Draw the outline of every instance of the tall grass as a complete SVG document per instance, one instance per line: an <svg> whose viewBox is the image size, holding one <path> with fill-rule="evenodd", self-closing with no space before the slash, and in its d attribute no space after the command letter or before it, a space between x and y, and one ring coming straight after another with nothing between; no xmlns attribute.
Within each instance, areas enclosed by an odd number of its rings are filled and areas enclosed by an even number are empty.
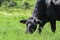
<svg viewBox="0 0 60 40"><path fill-rule="evenodd" d="M33 34L26 34L25 30L26 30L26 25L25 24L22 24L19 22L21 19L28 19L31 16L34 8L35 2L36 0L33 1L33 0L13 0L13 1L16 1L17 4L19 5L19 8L11 7L11 8L8 8L8 7L3 7L2 6L0 7L0 40L60 40L60 27L59 26L60 26L60 22L58 20L57 23L56 23L57 25L56 25L57 27L56 27L57 29L56 29L56 33L54 33L51 31L50 23L49 22L45 24L44 28L43 29L42 33L40 34L38 33L38 30L35 31ZM22 8L22 6L20 6L20 5L23 5L24 4L24 1L27 1L29 3L29 5L32 5L32 7L30 9L28 8L28 9ZM38 26L37 29L38 29ZM20 4L20 3L22 3ZM20 8L21 7L21 8Z"/></svg>

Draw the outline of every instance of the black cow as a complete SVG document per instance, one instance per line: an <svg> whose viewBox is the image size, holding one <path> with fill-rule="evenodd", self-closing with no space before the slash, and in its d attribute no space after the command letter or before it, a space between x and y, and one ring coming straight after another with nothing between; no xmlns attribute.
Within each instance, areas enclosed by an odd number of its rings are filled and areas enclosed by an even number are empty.
<svg viewBox="0 0 60 40"><path fill-rule="evenodd" d="M38 31L39 29L39 33L41 33L43 26L48 22L50 22L51 26L51 30L55 33L56 27L56 20L60 20L60 1L58 0L37 0L37 1L34 11L32 15L32 17L31 17L27 20L20 20L21 23L26 23L27 27L27 32L32 33L36 30L37 24L39 24Z"/></svg>

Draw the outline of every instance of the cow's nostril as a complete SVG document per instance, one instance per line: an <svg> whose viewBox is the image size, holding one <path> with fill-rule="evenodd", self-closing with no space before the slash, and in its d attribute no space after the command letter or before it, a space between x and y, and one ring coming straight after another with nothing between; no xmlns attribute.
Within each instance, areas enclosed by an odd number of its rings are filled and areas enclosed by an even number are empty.
<svg viewBox="0 0 60 40"><path fill-rule="evenodd" d="M26 33L29 33L29 31L30 30L26 29Z"/></svg>
<svg viewBox="0 0 60 40"><path fill-rule="evenodd" d="M27 29L26 31L27 35L29 33Z"/></svg>

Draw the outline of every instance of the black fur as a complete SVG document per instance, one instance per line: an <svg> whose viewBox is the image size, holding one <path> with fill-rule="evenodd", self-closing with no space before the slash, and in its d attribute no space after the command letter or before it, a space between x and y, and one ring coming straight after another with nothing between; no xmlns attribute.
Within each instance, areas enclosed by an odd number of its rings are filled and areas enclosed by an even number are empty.
<svg viewBox="0 0 60 40"><path fill-rule="evenodd" d="M52 30L52 32L54 32L55 33L55 30L56 30L56 20L60 20L60 3L59 0L55 0L53 1L53 0L50 0L50 3L48 2L49 0L47 1L46 0L37 0L36 5L33 14L32 14L32 17L29 18L32 18L32 19L29 19L27 20L28 21L27 24L29 24L29 22L34 22L32 23L33 24L33 27L32 27L32 25L29 26L34 30L33 32L36 30L36 27L38 27L36 25L39 24L39 28L38 29L40 34L41 33L42 29L47 22L50 22L51 25L51 30ZM31 32L31 31L28 31L28 32ZM22 20L20 22L23 23L23 22L21 22ZM37 20L39 20L38 22ZM28 20L31 20L31 21ZM29 28L28 29L30 30ZM55 2L57 2L55 3ZM33 19L35 19L33 20ZM36 23L34 24L34 23ZM35 27L33 28L33 27ZM35 28L35 30L34 29ZM33 20L33 21L32 21ZM34 20L35 20L35 21Z"/></svg>

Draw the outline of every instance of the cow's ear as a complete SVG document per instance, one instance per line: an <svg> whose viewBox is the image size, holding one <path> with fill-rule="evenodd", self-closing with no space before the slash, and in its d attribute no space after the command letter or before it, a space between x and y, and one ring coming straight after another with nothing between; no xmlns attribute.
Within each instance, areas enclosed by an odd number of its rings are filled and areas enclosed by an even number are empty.
<svg viewBox="0 0 60 40"><path fill-rule="evenodd" d="M27 20L20 20L20 24L21 23L25 24Z"/></svg>
<svg viewBox="0 0 60 40"><path fill-rule="evenodd" d="M41 20L37 19L36 22L37 20L37 24L41 24L43 22Z"/></svg>

